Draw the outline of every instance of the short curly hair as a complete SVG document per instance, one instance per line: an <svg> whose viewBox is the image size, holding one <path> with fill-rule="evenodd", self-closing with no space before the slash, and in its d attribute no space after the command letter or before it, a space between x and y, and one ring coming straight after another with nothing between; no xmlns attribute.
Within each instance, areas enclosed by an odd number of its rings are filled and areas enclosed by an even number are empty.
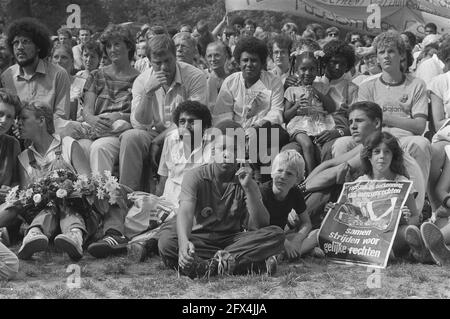
<svg viewBox="0 0 450 319"><path fill-rule="evenodd" d="M128 49L128 57L130 61L133 59L135 53L136 47L135 39L130 29L120 25L109 25L105 30L100 37L100 41L103 47L103 51L107 56L107 50L106 52L107 44L115 39L119 39L123 41L126 45Z"/></svg>
<svg viewBox="0 0 450 319"><path fill-rule="evenodd" d="M390 30L390 31L383 32L376 36L372 44L373 48L374 47L377 53L379 49L382 49L393 44L398 50L400 55L405 55L406 51L406 47L405 43L398 32Z"/></svg>
<svg viewBox="0 0 450 319"><path fill-rule="evenodd" d="M247 52L248 53L257 55L260 59L260 60L263 65L265 69L266 65L266 61L268 56L268 49L264 41L258 39L254 37L242 37L238 42L234 50L233 55L238 64L240 63L240 59L243 52Z"/></svg>
<svg viewBox="0 0 450 319"><path fill-rule="evenodd" d="M26 18L22 18L15 21L10 24L6 33L7 35L7 44L10 50L10 52L14 52L13 47L13 42L15 37L20 36L24 36L30 38L33 43L39 48L39 58L44 59L50 55L52 46L52 42L50 36L50 32L47 27L36 19L27 17Z"/></svg>
<svg viewBox="0 0 450 319"><path fill-rule="evenodd" d="M177 106L173 112L172 119L174 123L178 126L178 124L181 113L187 113L193 115L197 117L201 120L202 126L202 131L206 130L212 126L212 116L210 111L207 106L197 101L186 100L182 102Z"/></svg>
<svg viewBox="0 0 450 319"><path fill-rule="evenodd" d="M352 46L348 44L341 40L330 40L323 48L325 55L322 60L325 66L333 57L340 56L344 57L347 63L347 68L346 73L354 66L356 59L354 50Z"/></svg>

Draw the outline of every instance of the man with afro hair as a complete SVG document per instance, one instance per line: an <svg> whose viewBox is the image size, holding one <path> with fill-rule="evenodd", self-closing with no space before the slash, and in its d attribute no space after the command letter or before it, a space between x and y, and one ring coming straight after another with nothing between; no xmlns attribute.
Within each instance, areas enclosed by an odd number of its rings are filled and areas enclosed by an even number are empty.
<svg viewBox="0 0 450 319"><path fill-rule="evenodd" d="M70 88L71 82L68 74L64 69L45 60L49 55L51 51L51 43L50 34L47 28L37 20L33 18L23 18L17 20L10 24L6 33L7 37L7 45L14 56L16 63L4 71L1 75L1 86L7 88L12 93L18 95L22 102L27 102L38 101L48 105L52 108L54 115L55 125L57 133L64 125L65 121L70 113Z"/></svg>

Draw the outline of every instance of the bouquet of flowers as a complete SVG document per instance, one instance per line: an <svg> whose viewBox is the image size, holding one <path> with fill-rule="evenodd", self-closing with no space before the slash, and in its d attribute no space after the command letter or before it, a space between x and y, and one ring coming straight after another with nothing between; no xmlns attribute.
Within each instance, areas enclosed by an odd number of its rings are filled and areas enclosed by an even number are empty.
<svg viewBox="0 0 450 319"><path fill-rule="evenodd" d="M109 205L119 205L122 209L127 209L128 205L128 201L127 194L131 191L118 183L117 178L108 171L105 171L103 175L98 174L88 177L85 175L77 175L68 170L62 169L58 169L36 180L23 189L19 189L19 186L12 188L6 197L5 200L9 207L16 207L24 211L28 211L39 212L42 208L55 206L59 207L70 206L76 208L80 213L84 213L90 212L93 207L102 214L106 213L109 209Z"/></svg>

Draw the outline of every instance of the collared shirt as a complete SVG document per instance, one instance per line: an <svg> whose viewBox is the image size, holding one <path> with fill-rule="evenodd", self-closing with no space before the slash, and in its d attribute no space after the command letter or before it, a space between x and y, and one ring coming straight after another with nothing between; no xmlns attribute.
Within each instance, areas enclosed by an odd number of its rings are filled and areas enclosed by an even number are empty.
<svg viewBox="0 0 450 319"><path fill-rule="evenodd" d="M245 81L241 72L233 73L225 79L220 90L215 107L211 110L214 124L227 119L230 119L240 124L246 129L265 120L275 124L283 124L283 104L284 90L280 79L275 75L269 72L263 70L260 75L260 79L249 88L245 88Z"/></svg>
<svg viewBox="0 0 450 319"><path fill-rule="evenodd" d="M200 70L193 66L183 62L176 62L176 71L174 80L166 92L163 86L151 93L147 93L148 82L150 77L156 72L151 68L145 71L137 77L133 85L132 94L133 96L131 110L131 123L133 127L137 129L150 130L156 127L160 130L167 127L176 126L171 122L173 112L179 103L188 100L197 101L206 105L207 99L206 75ZM144 124L136 118L136 110L142 103L142 107L151 107L151 118L146 120L151 124Z"/></svg>
<svg viewBox="0 0 450 319"><path fill-rule="evenodd" d="M38 166L43 168L47 166L56 159L57 155L56 152L61 149L61 155L64 161L72 166L72 160L71 156L72 150L72 146L74 139L68 136L61 138L59 135L55 134L53 136L54 138L48 149L44 155L41 155L35 148L33 144L21 153L18 158L20 163L22 167L25 171L27 176L27 180L29 181L35 177L40 174L30 165L29 150L33 152L36 162Z"/></svg>
<svg viewBox="0 0 450 319"><path fill-rule="evenodd" d="M129 76L121 78L116 77L111 74L109 66L92 71L85 83L84 89L85 93L94 93L97 97L94 106L94 115L99 115L105 113L119 112L128 113L131 111L132 89L133 83L139 74L138 71Z"/></svg>
<svg viewBox="0 0 450 319"><path fill-rule="evenodd" d="M18 95L22 103L34 101L39 101L48 105L53 109L55 121L55 127L60 127L63 121L69 119L70 109L70 91L71 81L66 71L61 67L40 59L37 66L35 73L29 78L24 75L23 70L18 64L16 64L7 69L1 76L2 86L11 91L11 93Z"/></svg>
<svg viewBox="0 0 450 319"><path fill-rule="evenodd" d="M161 176L167 176L167 180L165 186L163 196L178 207L178 198L181 191L181 183L186 172L194 168L210 162L211 156L211 145L208 137L204 136L201 144L197 147L186 157L184 145L183 141L180 137L178 130L174 130L167 135L164 142L158 173Z"/></svg>
<svg viewBox="0 0 450 319"><path fill-rule="evenodd" d="M213 163L194 168L186 173L182 183L180 197L180 203L183 201L195 202L195 207L192 233L201 232L216 232L233 234L242 231L246 218L248 218L248 212L245 200L246 198L245 193L238 181L234 181L228 184L223 194L217 187L217 178L214 173L214 165L219 165Z"/></svg>

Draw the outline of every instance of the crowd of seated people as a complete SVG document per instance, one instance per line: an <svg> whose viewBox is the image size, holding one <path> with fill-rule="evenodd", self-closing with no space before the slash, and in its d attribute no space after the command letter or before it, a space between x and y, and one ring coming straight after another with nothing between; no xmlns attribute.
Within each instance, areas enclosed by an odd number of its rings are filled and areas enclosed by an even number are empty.
<svg viewBox="0 0 450 319"><path fill-rule="evenodd" d="M326 213L335 203L344 182L380 179L413 181L394 243L393 255L425 263L450 264L450 222L450 140L448 136L450 39L437 34L430 23L423 41L410 32L387 31L374 35L343 31L336 27L325 28L314 22L301 31L294 22L287 21L280 30L265 30L251 19L225 16L214 29L204 20L177 28L145 24L136 35L124 25L111 25L96 35L88 26L82 26L75 37L67 28L59 28L57 40L52 43L50 32L44 24L33 18L23 18L10 23L0 40L0 278L12 278L18 271L19 260L29 260L38 252L46 250L50 241L74 261L80 260L86 252L97 258L126 253L137 262L157 253L166 265L191 278L225 274L242 274L251 270L274 274L278 262L296 259L308 254L321 255L316 235ZM146 191L173 203L175 215L152 232L152 236L136 241L125 236L124 225L128 210L113 204L106 213L91 219L78 211L60 207L46 208L28 215L4 202L13 186L25 187L56 167L88 176L109 171L131 192ZM21 243L15 255L7 246ZM383 167L374 164L380 156L385 158Z"/></svg>

